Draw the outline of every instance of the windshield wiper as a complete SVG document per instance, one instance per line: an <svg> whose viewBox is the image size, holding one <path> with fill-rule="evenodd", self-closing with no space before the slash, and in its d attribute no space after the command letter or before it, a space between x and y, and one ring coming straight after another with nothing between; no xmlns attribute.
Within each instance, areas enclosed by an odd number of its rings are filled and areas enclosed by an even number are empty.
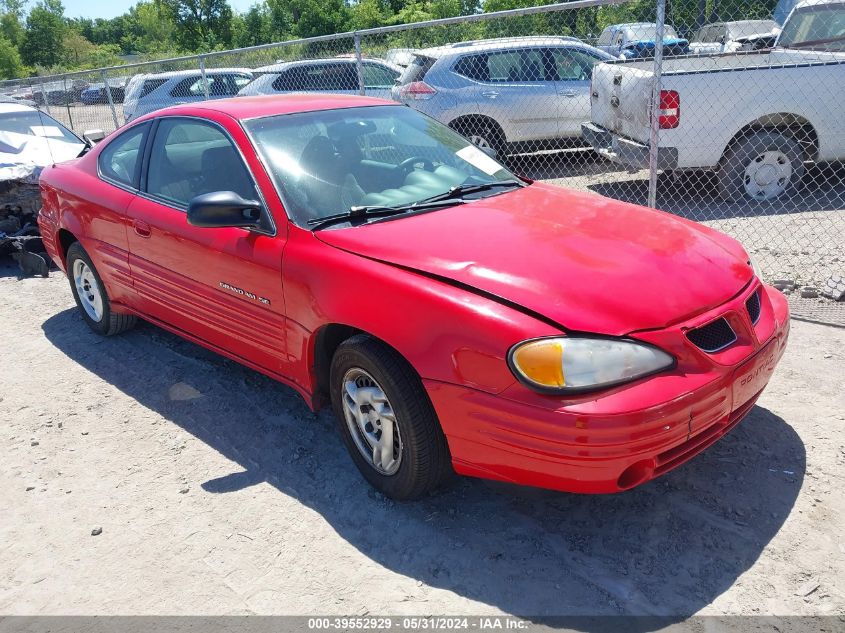
<svg viewBox="0 0 845 633"><path fill-rule="evenodd" d="M523 181L512 180L497 181L479 184L463 184L452 187L449 191L424 199L419 203L427 203L453 199L461 199L463 196L496 188L503 187L523 187L528 186Z"/></svg>
<svg viewBox="0 0 845 633"><path fill-rule="evenodd" d="M450 206L463 203L463 201L453 200L424 200L418 202L395 206L371 205L351 207L348 211L320 218L310 220L306 223L315 230L319 230L328 226L362 217L375 218L392 216L415 211Z"/></svg>

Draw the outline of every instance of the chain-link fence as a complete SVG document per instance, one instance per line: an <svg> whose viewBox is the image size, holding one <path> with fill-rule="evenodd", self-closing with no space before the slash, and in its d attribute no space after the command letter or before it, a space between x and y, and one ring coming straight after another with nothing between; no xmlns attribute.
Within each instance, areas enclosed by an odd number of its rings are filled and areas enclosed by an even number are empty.
<svg viewBox="0 0 845 633"><path fill-rule="evenodd" d="M758 261L765 279L788 291L795 315L845 326L845 252L845 124L845 3L841 0L721 0L580 0L568 3L374 29L183 58L3 83L0 92L31 101L79 133L96 128L109 132L140 115L170 105L241 95L322 92L362 94L401 101L451 126L481 146L493 148L516 171L525 176L657 208L713 226L738 238Z"/></svg>

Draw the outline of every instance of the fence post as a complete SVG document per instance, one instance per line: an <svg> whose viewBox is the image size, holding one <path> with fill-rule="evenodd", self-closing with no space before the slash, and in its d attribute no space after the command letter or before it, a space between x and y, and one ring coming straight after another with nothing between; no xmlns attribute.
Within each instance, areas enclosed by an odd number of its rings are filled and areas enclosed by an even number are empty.
<svg viewBox="0 0 845 633"><path fill-rule="evenodd" d="M73 121L70 105L70 95L68 91L67 80L66 75L63 79L63 98L65 102L65 105L69 122L70 129L76 132ZM71 87L74 85L71 81ZM49 96L47 98L49 101Z"/></svg>
<svg viewBox="0 0 845 633"><path fill-rule="evenodd" d="M38 85L40 89L45 108L47 113L52 116L49 103L49 99L47 97L45 86L45 84L42 80Z"/></svg>
<svg viewBox="0 0 845 633"><path fill-rule="evenodd" d="M361 46L360 34L356 31L353 36L356 64L356 68L359 90L359 94L364 97L365 94L365 86L363 72Z"/></svg>
<svg viewBox="0 0 845 633"><path fill-rule="evenodd" d="M659 124L661 81L664 35L665 31L665 14L666 0L657 0L656 27L653 73L653 82L651 100L649 152L649 173L648 206L656 209L656 197L658 162Z"/></svg>
<svg viewBox="0 0 845 633"><path fill-rule="evenodd" d="M204 95L205 100L209 100L209 89L207 77L206 72L205 60L204 56L200 55L199 58L199 66L201 73Z"/></svg>
<svg viewBox="0 0 845 633"><path fill-rule="evenodd" d="M104 84L108 102L112 114L115 130L119 127L118 119L115 106L107 78L106 71L102 69L101 76Z"/></svg>

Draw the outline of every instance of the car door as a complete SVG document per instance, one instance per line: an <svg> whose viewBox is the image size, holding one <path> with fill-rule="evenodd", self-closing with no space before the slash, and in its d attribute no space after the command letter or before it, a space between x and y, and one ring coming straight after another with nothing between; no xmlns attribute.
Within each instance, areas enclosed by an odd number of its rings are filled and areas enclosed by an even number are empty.
<svg viewBox="0 0 845 633"><path fill-rule="evenodd" d="M143 312L157 320L208 343L240 359L276 373L285 373L284 318L281 266L285 224L278 231L266 200L233 137L220 123L192 117L181 116L158 118L145 154L140 194L127 209L130 264L133 282ZM260 230L237 228L198 228L188 223L186 211L189 202L194 196L215 191L234 191L246 199L261 201L266 225ZM249 147L253 171L262 169ZM245 148L248 142L240 129L236 130Z"/></svg>
<svg viewBox="0 0 845 633"><path fill-rule="evenodd" d="M542 48L523 48L473 55L463 59L455 69L460 73L480 80L481 84L474 89L480 114L487 114L502 125L508 141L514 142L555 138L559 135L557 104L558 98L554 81L550 74Z"/></svg>
<svg viewBox="0 0 845 633"><path fill-rule="evenodd" d="M573 47L565 48L551 48L547 53L550 57L549 65L553 69L557 94L559 98L556 103L558 115L558 134L565 138L576 138L581 136L581 123L590 120L591 109L590 88L593 66L603 59L582 49Z"/></svg>

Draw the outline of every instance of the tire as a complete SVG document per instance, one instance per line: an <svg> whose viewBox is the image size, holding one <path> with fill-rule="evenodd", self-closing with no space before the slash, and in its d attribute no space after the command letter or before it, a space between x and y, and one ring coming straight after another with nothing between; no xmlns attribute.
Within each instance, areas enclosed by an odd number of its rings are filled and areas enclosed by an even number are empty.
<svg viewBox="0 0 845 633"><path fill-rule="evenodd" d="M110 308L110 301L103 283L91 259L79 242L74 242L68 249L66 259L67 274L70 284L72 293L82 318L95 333L105 336L111 336L132 328L138 320L134 315L120 314L112 312Z"/></svg>
<svg viewBox="0 0 845 633"><path fill-rule="evenodd" d="M371 485L388 497L397 500L417 499L432 492L453 473L446 440L433 407L418 376L405 359L388 346L366 335L356 335L341 344L333 356L330 373L331 399L338 429L357 468ZM379 435L378 442L390 435L393 439L387 451L380 453L380 463L376 466L375 435Z"/></svg>
<svg viewBox="0 0 845 633"><path fill-rule="evenodd" d="M739 201L743 200L766 201L774 200L798 187L805 173L804 154L801 146L796 140L777 131L758 131L738 141L727 150L717 171L719 194L723 199Z"/></svg>
<svg viewBox="0 0 845 633"><path fill-rule="evenodd" d="M499 125L491 120L483 118L465 119L453 123L453 128L476 146L482 148L490 148L496 151L498 157L504 157L505 151L507 144L504 133Z"/></svg>

